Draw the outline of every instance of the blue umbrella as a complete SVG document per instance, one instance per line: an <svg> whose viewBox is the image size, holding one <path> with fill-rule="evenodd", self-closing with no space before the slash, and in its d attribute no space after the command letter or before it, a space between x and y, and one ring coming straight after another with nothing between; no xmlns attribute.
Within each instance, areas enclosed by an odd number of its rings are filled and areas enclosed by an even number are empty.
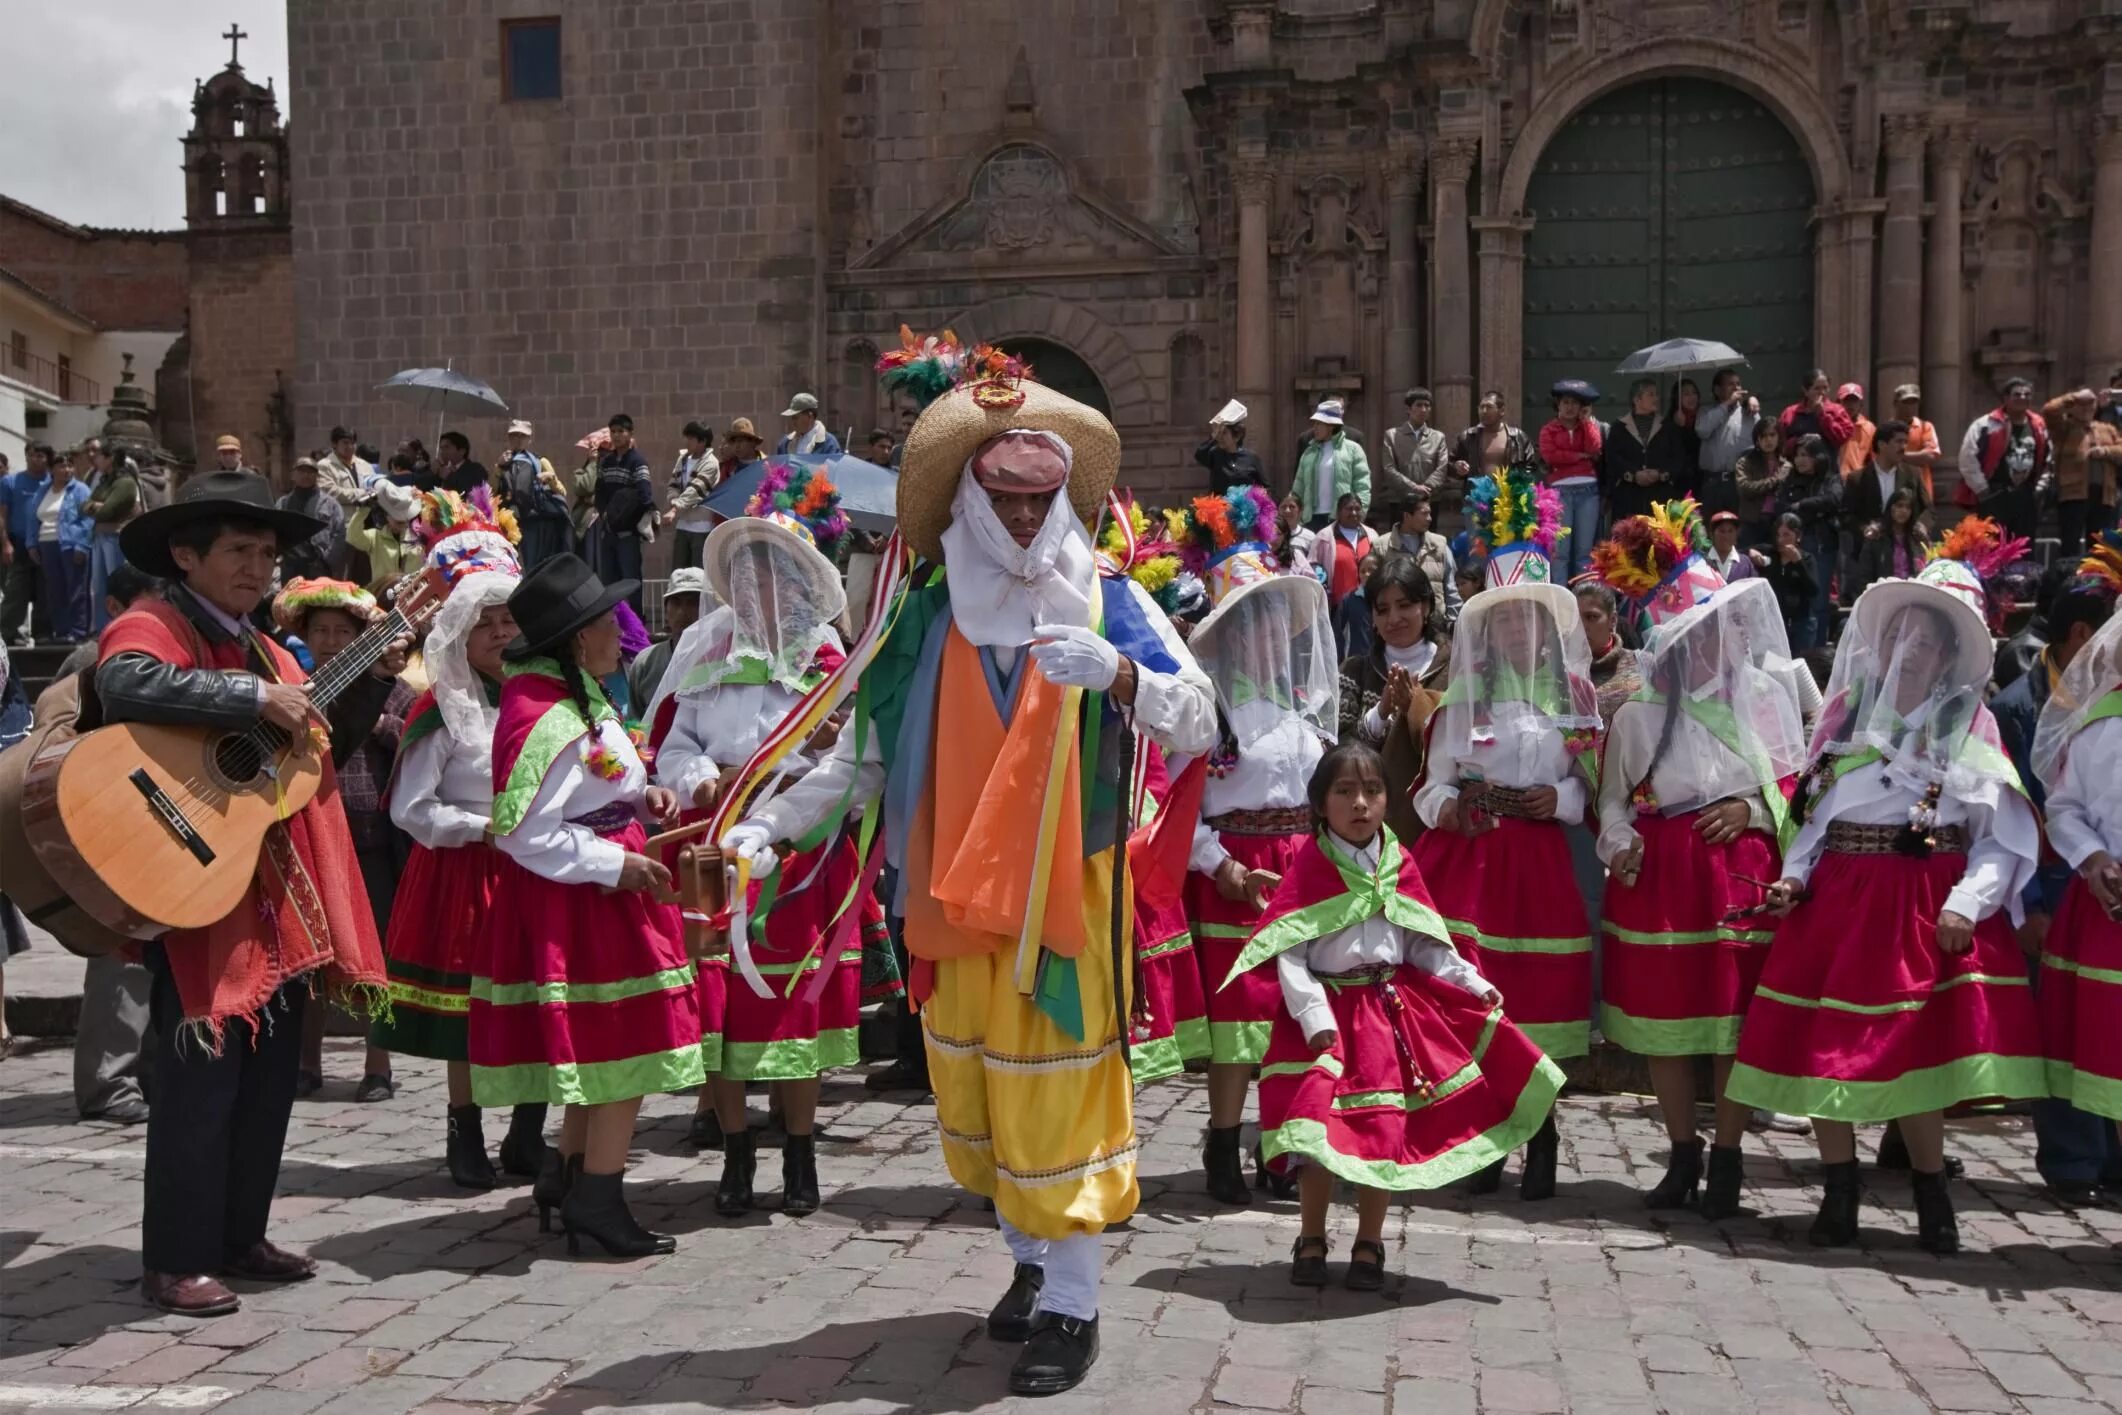
<svg viewBox="0 0 2122 1415"><path fill-rule="evenodd" d="M705 500L705 508L727 518L739 517L771 468L792 463L823 467L841 495L840 508L856 530L886 534L896 525L896 473L852 455L822 456L782 456L763 459L725 478Z"/></svg>

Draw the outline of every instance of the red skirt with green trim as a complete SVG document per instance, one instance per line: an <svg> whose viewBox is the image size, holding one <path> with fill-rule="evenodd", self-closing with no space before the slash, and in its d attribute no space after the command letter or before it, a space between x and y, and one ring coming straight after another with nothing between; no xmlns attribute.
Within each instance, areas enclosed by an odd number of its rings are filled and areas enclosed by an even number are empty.
<svg viewBox="0 0 2122 1415"><path fill-rule="evenodd" d="M2052 1094L2085 1111L2122 1120L2122 924L2110 919L2082 878L2073 876L2051 924L2037 982L2037 1006L2047 1050L2047 1078Z"/></svg>
<svg viewBox="0 0 2122 1415"><path fill-rule="evenodd" d="M1729 1098L1749 1106L1854 1123L1879 1122L1977 1100L2039 1097L2047 1094L2042 1039L2025 963L2006 918L2001 912L1978 924L1969 953L1949 958L1937 946L1935 921L1966 868L1965 854L1938 852L1926 858L1829 852L1812 875L1810 895L1781 923L1749 1006L1728 1088Z"/></svg>
<svg viewBox="0 0 2122 1415"><path fill-rule="evenodd" d="M416 843L399 879L384 947L392 1011L371 1025L370 1043L394 1053L458 1062L468 1060L467 1027L475 947L484 931L504 858L493 846L483 841L437 850Z"/></svg>
<svg viewBox="0 0 2122 1415"><path fill-rule="evenodd" d="M1274 1021L1286 1011L1273 962L1255 967L1223 986L1263 913L1246 902L1225 900L1209 876L1190 870L1183 891L1186 912L1193 925L1194 949L1206 1007L1211 1063L1257 1065L1264 1059ZM1299 849L1311 840L1308 831L1280 835L1242 834L1223 830L1218 837L1225 850L1244 867L1286 874Z"/></svg>
<svg viewBox="0 0 2122 1415"><path fill-rule="evenodd" d="M1137 1087L1181 1073L1188 1062L1206 1060L1210 1053L1209 1028L1204 991L1184 908L1178 899L1161 906L1147 904L1137 890L1134 917L1138 981L1134 1028L1130 1038L1130 1066Z"/></svg>
<svg viewBox="0 0 2122 1415"><path fill-rule="evenodd" d="M1333 1013L1337 1041L1326 1053L1314 1053L1286 1009L1277 1019L1258 1088L1263 1152L1278 1170L1294 1156L1323 1166L1341 1179L1381 1189L1412 1190L1439 1188L1504 1158L1539 1130L1565 1080L1560 1070L1519 1027L1463 989L1410 965L1322 979Z"/></svg>
<svg viewBox="0 0 2122 1415"><path fill-rule="evenodd" d="M1707 844L1697 829L1699 813L1670 816L1639 814L1633 824L1643 843L1643 867L1634 888L1610 878L1605 895L1601 961L1601 1030L1607 1039L1643 1056L1731 1055L1736 1051L1740 1027L1774 935L1775 917L1763 915L1726 925L1726 914L1761 903L1762 890L1739 877L1770 881L1780 878L1780 854L1771 835L1752 830L1723 845Z"/></svg>
<svg viewBox="0 0 2122 1415"><path fill-rule="evenodd" d="M1561 823L1499 816L1495 827L1470 838L1455 831L1427 830L1411 847L1423 878L1459 952L1501 992L1512 1020L1549 1056L1570 1057L1588 1054L1593 974L1592 937L1583 902L1576 889L1568 841Z"/></svg>
<svg viewBox="0 0 2122 1415"><path fill-rule="evenodd" d="M501 852L487 928L474 963L469 1014L469 1052L475 1101L486 1108L529 1103L599 1104L695 1086L703 1081L695 976L683 939L679 910L644 893L608 891L593 884L564 885L539 877ZM634 853L642 850L646 834L637 822L600 835Z"/></svg>
<svg viewBox="0 0 2122 1415"><path fill-rule="evenodd" d="M818 998L807 1001L806 994L824 960L821 955L804 964L839 904L858 880L859 864L853 841L842 835L833 843L788 857L780 866L781 884L795 892L775 898L766 919L763 937L754 935L751 955L773 996L762 999L726 959L701 964L697 991L706 1068L734 1081L809 1080L827 1071L858 1065L863 946L868 932L884 930L883 910L871 893L853 904L860 923L842 948ZM755 906L762 890L754 883L750 898Z"/></svg>

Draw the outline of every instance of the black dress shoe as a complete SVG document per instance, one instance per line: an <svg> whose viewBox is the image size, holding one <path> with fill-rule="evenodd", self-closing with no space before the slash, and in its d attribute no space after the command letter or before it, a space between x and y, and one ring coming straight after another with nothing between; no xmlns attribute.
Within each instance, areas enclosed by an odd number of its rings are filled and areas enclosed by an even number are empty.
<svg viewBox="0 0 2122 1415"><path fill-rule="evenodd" d="M298 1072L295 1094L299 1098L306 1098L315 1094L322 1089L323 1079L320 1073L301 1068Z"/></svg>
<svg viewBox="0 0 2122 1415"><path fill-rule="evenodd" d="M106 1121L127 1126L142 1124L148 1120L150 1112L148 1104L144 1098L136 1095L122 1098L106 1106L95 1115L87 1118Z"/></svg>
<svg viewBox="0 0 2122 1415"><path fill-rule="evenodd" d="M372 1103L393 1099L396 1089L394 1079L387 1074L371 1073L363 1076L354 1093L354 1100L363 1103ZM321 1086L321 1077L317 1083Z"/></svg>
<svg viewBox="0 0 2122 1415"><path fill-rule="evenodd" d="M1098 1318L1084 1319L1053 1313L1042 1313L1033 1320L1031 1333L1009 1376L1008 1388L1014 1395L1043 1396L1065 1392L1080 1383L1098 1358Z"/></svg>
<svg viewBox="0 0 2122 1415"><path fill-rule="evenodd" d="M987 1319L987 1331L992 1340L1009 1343L1022 1343L1029 1337L1039 1296L1043 1287L1043 1267L1019 1263L1015 1267L1011 1285L990 1312Z"/></svg>
<svg viewBox="0 0 2122 1415"><path fill-rule="evenodd" d="M2044 1185L2044 1192L2053 1202L2066 1209L2113 1207L2113 1201L2108 1191L2096 1184L2072 1182L2057 1182Z"/></svg>
<svg viewBox="0 0 2122 1415"><path fill-rule="evenodd" d="M863 1084L868 1091L876 1092L910 1091L927 1093L931 1088L926 1066L901 1059L893 1062L866 1077Z"/></svg>

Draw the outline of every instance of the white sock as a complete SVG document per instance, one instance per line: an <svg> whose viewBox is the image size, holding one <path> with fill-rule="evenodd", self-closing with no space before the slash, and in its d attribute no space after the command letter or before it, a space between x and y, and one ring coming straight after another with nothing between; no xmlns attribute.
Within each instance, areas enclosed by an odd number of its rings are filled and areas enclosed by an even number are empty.
<svg viewBox="0 0 2122 1415"><path fill-rule="evenodd" d="M1098 1289L1102 1274L1102 1244L1100 1235L1080 1235L1047 1243L1045 1277L1038 1310L1088 1320L1096 1317Z"/></svg>
<svg viewBox="0 0 2122 1415"><path fill-rule="evenodd" d="M1043 1268L1049 1260L1050 1245L1047 1240L1033 1238L1017 1229L998 1214L998 1224L1016 1262L1025 1265Z"/></svg>

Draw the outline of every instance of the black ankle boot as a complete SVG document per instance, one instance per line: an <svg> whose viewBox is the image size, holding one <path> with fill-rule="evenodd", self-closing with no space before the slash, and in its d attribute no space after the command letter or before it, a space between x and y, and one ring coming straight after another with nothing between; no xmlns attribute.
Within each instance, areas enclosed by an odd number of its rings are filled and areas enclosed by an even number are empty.
<svg viewBox="0 0 2122 1415"><path fill-rule="evenodd" d="M1019 1263L1015 1267L1010 1287L988 1314L987 1331L992 1340L1008 1343L1021 1343L1028 1339L1038 1300L1043 1287L1043 1267Z"/></svg>
<svg viewBox="0 0 2122 1415"><path fill-rule="evenodd" d="M1274 1199L1286 1201L1295 1199L1298 1195L1299 1181L1295 1170L1290 1168L1279 1174L1269 1169L1265 1159L1262 1144L1256 1143L1252 1155L1255 1177L1255 1187L1266 1189Z"/></svg>
<svg viewBox="0 0 2122 1415"><path fill-rule="evenodd" d="M1847 1246L1857 1238L1860 1201L1857 1161L1823 1164L1824 1193L1819 1211L1810 1229L1809 1240L1813 1246L1832 1247Z"/></svg>
<svg viewBox="0 0 2122 1415"><path fill-rule="evenodd" d="M1918 1216L1918 1244L1926 1251L1941 1255L1958 1253L1960 1246L1956 1219L1945 1172L1912 1171L1913 1194Z"/></svg>
<svg viewBox="0 0 2122 1415"><path fill-rule="evenodd" d="M1559 1148L1559 1134L1552 1111L1542 1126L1528 1142L1525 1148L1520 1188L1520 1199L1533 1201L1551 1199L1555 1195Z"/></svg>
<svg viewBox="0 0 2122 1415"><path fill-rule="evenodd" d="M647 1231L635 1221L625 1201L621 1173L596 1174L579 1170L561 1208L561 1219L570 1256L580 1255L580 1236L586 1235L597 1242L610 1257L631 1258L675 1252L675 1238Z"/></svg>
<svg viewBox="0 0 2122 1415"><path fill-rule="evenodd" d="M509 1129L498 1148L499 1167L508 1174L525 1177L535 1177L542 1171L546 1150L543 1134L548 1108L544 1103L516 1105L512 1111Z"/></svg>
<svg viewBox="0 0 2122 1415"><path fill-rule="evenodd" d="M1241 1126L1219 1127L1212 1126L1208 1128L1202 1156L1209 1195L1220 1203L1238 1206L1249 1206L1251 1195L1244 1176L1241 1155Z"/></svg>
<svg viewBox="0 0 2122 1415"><path fill-rule="evenodd" d="M1028 1342L1011 1370L1007 1387L1014 1394L1036 1396L1054 1395L1072 1388L1081 1382L1097 1358L1099 1346L1098 1318L1083 1319L1047 1312L1034 1317Z"/></svg>
<svg viewBox="0 0 2122 1415"><path fill-rule="evenodd" d="M725 1161L716 1196L716 1208L721 1215L733 1217L747 1213L753 1206L756 1163L755 1141L750 1131L746 1130L725 1134L724 1145Z"/></svg>
<svg viewBox="0 0 2122 1415"><path fill-rule="evenodd" d="M485 1149L480 1108L475 1105L449 1107L447 1116L446 1162L451 1179L459 1187L476 1190L491 1190L499 1179Z"/></svg>
<svg viewBox="0 0 2122 1415"><path fill-rule="evenodd" d="M1741 1213L1740 1194L1743 1177L1743 1153L1740 1147L1713 1146L1708 1150L1707 1179L1700 1198L1699 1209L1705 1219L1716 1221L1736 1217Z"/></svg>
<svg viewBox="0 0 2122 1415"><path fill-rule="evenodd" d="M1672 1141L1667 1172L1658 1184L1644 1195L1644 1206L1653 1210L1667 1210L1687 1207L1693 1200L1703 1172L1703 1141L1698 1137ZM1531 1165L1528 1153L1528 1171Z"/></svg>
<svg viewBox="0 0 2122 1415"><path fill-rule="evenodd" d="M1496 1194L1500 1190L1504 1169L1504 1161L1500 1159L1473 1174L1467 1182L1467 1194L1476 1196Z"/></svg>
<svg viewBox="0 0 2122 1415"><path fill-rule="evenodd" d="M532 1201L538 1212L540 1232L550 1232L551 1212L561 1206L581 1166L581 1155L563 1157L557 1148L548 1148L538 1175L532 1187Z"/></svg>
<svg viewBox="0 0 2122 1415"><path fill-rule="evenodd" d="M804 1216L815 1212L821 1203L815 1156L815 1137L811 1135L790 1135L783 1144L783 1214L790 1216Z"/></svg>

